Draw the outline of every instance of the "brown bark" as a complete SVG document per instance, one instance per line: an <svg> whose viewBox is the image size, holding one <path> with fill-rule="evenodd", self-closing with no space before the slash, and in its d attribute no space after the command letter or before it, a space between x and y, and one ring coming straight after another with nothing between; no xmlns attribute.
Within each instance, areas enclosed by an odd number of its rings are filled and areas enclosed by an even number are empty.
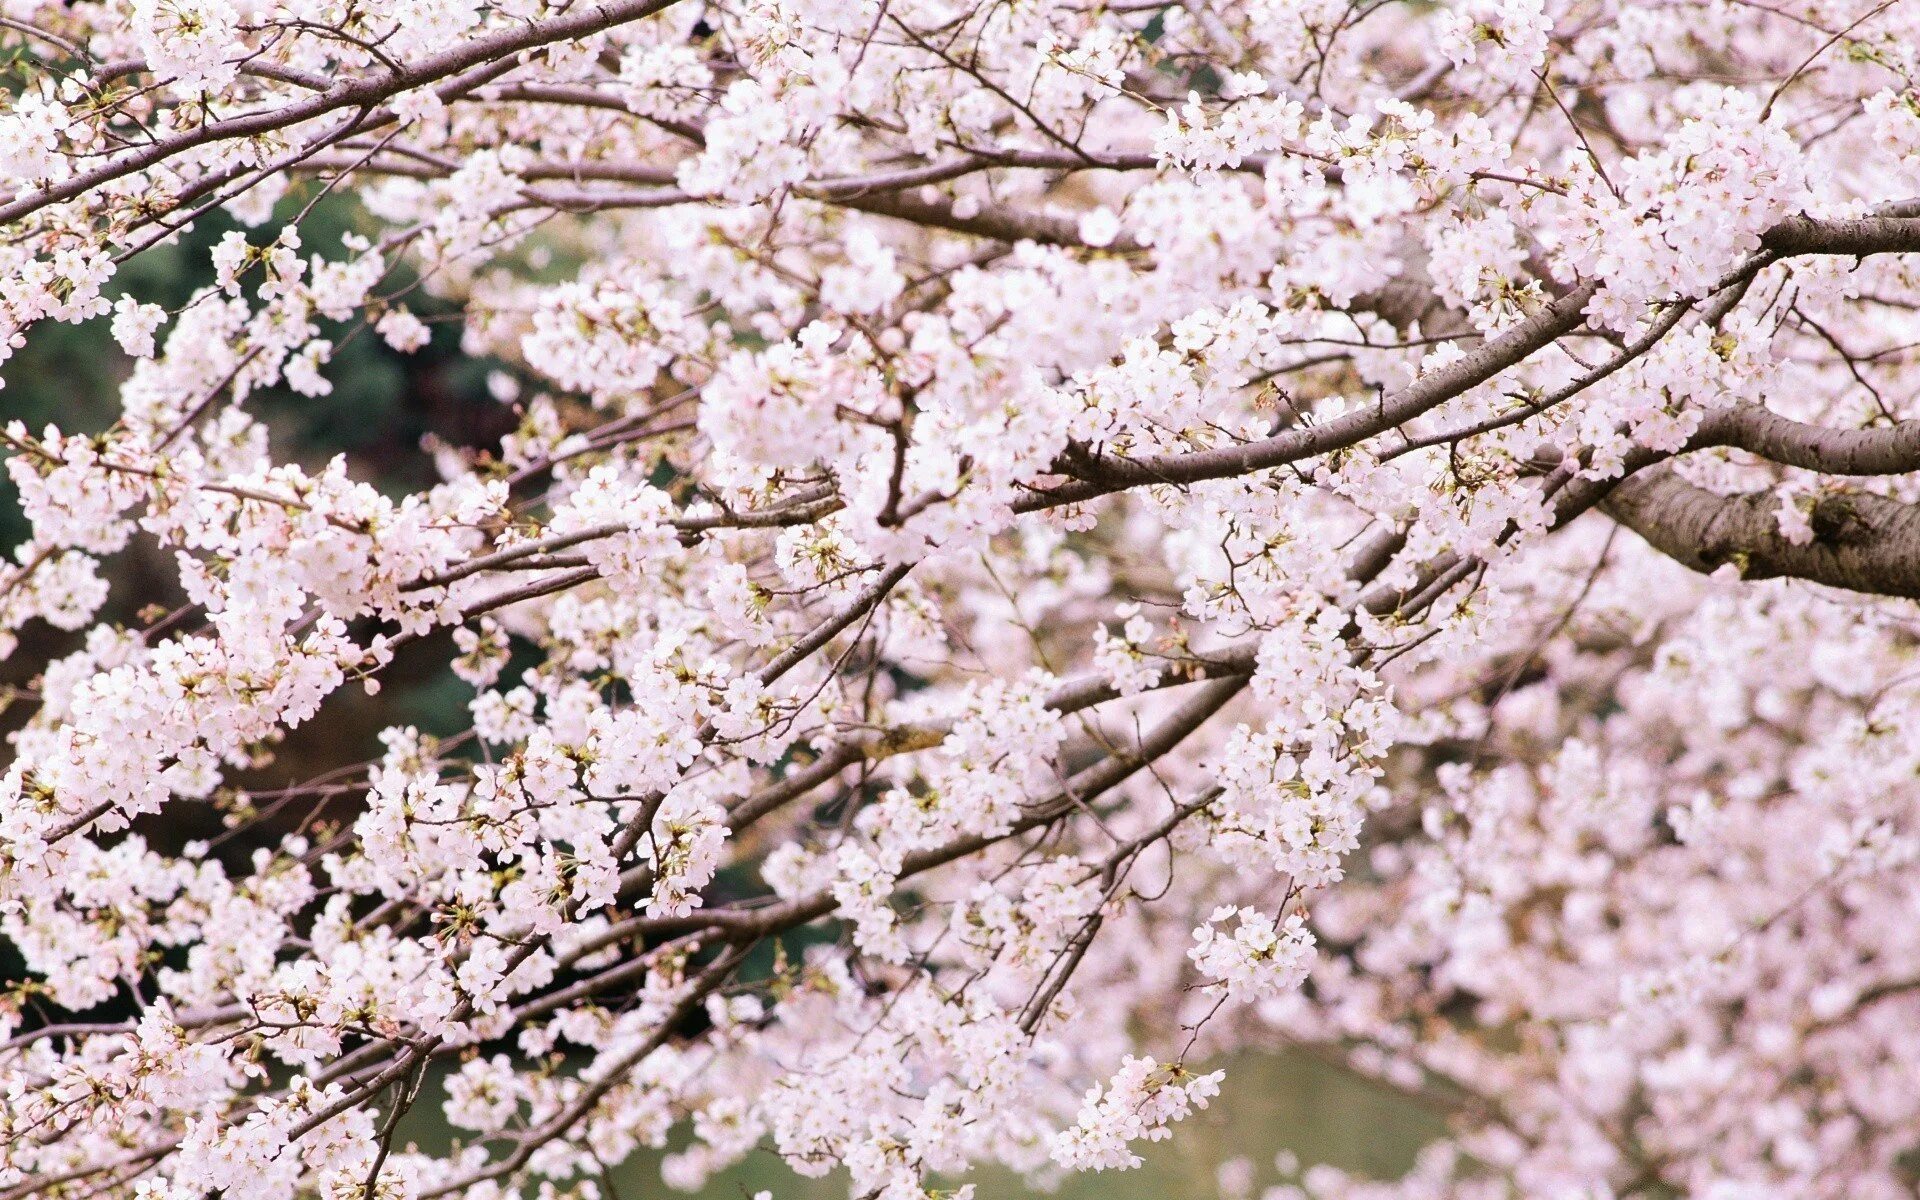
<svg viewBox="0 0 1920 1200"><path fill-rule="evenodd" d="M1692 569L1709 573L1731 563L1745 579L1791 577L1868 594L1920 598L1920 508L1867 493L1837 492L1821 495L1812 514L1813 540L1796 546L1781 534L1777 518L1778 498L1765 494L1723 496L1686 482L1669 465L1654 466L1619 483L1602 503L1603 510L1659 550Z"/></svg>

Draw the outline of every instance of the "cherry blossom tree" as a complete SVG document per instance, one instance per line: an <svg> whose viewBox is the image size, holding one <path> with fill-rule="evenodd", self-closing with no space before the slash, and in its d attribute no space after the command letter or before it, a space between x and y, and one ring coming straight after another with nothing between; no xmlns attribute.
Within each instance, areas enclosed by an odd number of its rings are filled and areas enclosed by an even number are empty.
<svg viewBox="0 0 1920 1200"><path fill-rule="evenodd" d="M688 1189L759 1147L876 1200L930 1196L995 1163L1033 1180L1124 1167L1220 1091L1217 1065L1242 1048L1303 1047L1444 1112L1450 1133L1391 1184L1310 1170L1284 1198L1910 1196L1920 1115L1920 200L1920 4L1907 0L1007 0L8 0L1 20L16 72L0 127L0 355L64 321L131 359L111 429L6 427L0 439L30 532L0 576L8 653L82 633L19 693L0 803L0 1065L0 1198L599 1200L608 1169L671 1140L664 1181ZM248 402L272 388L319 396L347 338L418 351L446 312L518 428L491 446L423 445L436 485L391 495L348 458L302 468ZM471 700L458 737L398 727L291 787L253 787L287 730L326 722L425 641ZM211 284L177 308L143 302L116 273L218 218ZM173 564L181 606L117 625L114 558L140 550ZM224 841L169 846L157 833L185 811L220 813ZM459 1134L444 1153L410 1145L406 1117L436 1108ZM309 242L321 202L354 205L354 232Z"/></svg>

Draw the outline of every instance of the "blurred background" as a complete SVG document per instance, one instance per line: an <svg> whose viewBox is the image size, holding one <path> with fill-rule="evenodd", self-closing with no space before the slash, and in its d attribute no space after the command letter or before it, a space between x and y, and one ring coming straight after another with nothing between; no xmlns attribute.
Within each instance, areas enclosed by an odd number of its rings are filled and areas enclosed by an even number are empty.
<svg viewBox="0 0 1920 1200"><path fill-rule="evenodd" d="M1443 1132L1440 1117L1401 1095L1307 1054L1277 1048L1229 1061L1221 1098L1180 1126L1173 1140L1141 1148L1147 1165L1135 1172L1075 1177L1055 1193L1067 1200L1146 1200L1163 1197L1245 1197L1317 1165L1376 1179L1396 1177L1408 1169L1419 1146ZM490 395L488 376L512 367L462 355L453 307L420 290L407 303L435 329L431 344L413 355L396 353L369 332L320 322L337 349L328 371L332 394L309 399L280 387L253 394L246 407L272 427L277 458L315 468L344 453L355 476L397 496L433 483L432 463L422 444L488 449L519 423L517 412ZM388 725L410 725L440 737L466 729L469 689L445 670L452 642L444 635L412 644L385 674L378 697L344 688L319 717L289 734L269 766L233 782L220 798L230 813L245 803L245 793L285 786L381 753L376 733ZM0 421L20 420L36 431L51 421L67 433L103 431L119 416L119 384L130 369L100 318L86 326L42 325L0 370ZM116 289L175 311L213 280L208 251L235 224L216 212L174 244L150 251L122 269ZM101 620L142 628L181 602L171 559L139 541L105 567L113 593ZM780 1200L847 1196L846 1178L800 1179L766 1149L710 1182L700 1196L744 1200L763 1188ZM28 687L49 661L80 648L84 633L63 633L36 622L22 631L20 649L0 667L0 688ZM222 814L208 806L177 806L136 826L138 832L164 851L223 834ZM374 226L347 196L322 200L302 223L308 248L337 246L343 230ZM660 1183L657 1154L632 1160L609 1180L620 1200L671 1194ZM0 535L8 552L28 536L10 480L0 474ZM236 866L276 833L270 821L219 841L216 853ZM450 1136L429 1102L409 1116L406 1139L432 1149ZM1033 1194L1010 1175L974 1176L980 1200ZM0 942L0 984L21 979L22 963ZM0 728L11 731L27 717L26 705L0 706ZM352 820L350 794L330 816Z"/></svg>
<svg viewBox="0 0 1920 1200"><path fill-rule="evenodd" d="M1444 1131L1438 1118L1402 1096L1343 1069L1297 1052L1279 1051L1213 1064L1226 1070L1221 1096L1177 1126L1171 1140L1134 1147L1146 1162L1139 1170L1072 1176L1053 1193L1040 1193L1005 1172L979 1172L964 1180L976 1185L976 1200L1005 1200L1046 1194L1070 1200L1242 1200L1317 1167L1373 1179L1394 1179L1409 1170L1419 1147ZM846 1200L848 1179L840 1172L815 1181L796 1176L770 1149L762 1149L734 1168L714 1177L698 1196L705 1200L749 1200L756 1191L769 1190L776 1200ZM659 1184L658 1154L632 1160L612 1178L618 1200L676 1196Z"/></svg>

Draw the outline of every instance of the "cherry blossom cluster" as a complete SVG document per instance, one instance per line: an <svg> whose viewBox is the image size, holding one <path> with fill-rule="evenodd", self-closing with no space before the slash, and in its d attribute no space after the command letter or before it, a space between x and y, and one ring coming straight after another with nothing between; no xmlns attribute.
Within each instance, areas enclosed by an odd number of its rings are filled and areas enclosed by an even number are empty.
<svg viewBox="0 0 1920 1200"><path fill-rule="evenodd" d="M0 795L0 1198L602 1200L610 1173L644 1159L683 1191L760 1152L877 1200L968 1194L970 1171L1004 1167L1037 1184L1128 1167L1215 1099L1237 1055L1298 1047L1440 1114L1447 1130L1400 1181L1290 1168L1268 1200L1911 1195L1920 1148L1920 749L1920 6L1871 0L1448 0L1419 6L1282 0L975 5L909 0L382 0L348 7L253 0L16 0L0 18L0 364L55 323L73 324L120 367L116 419L100 430L0 421L0 449L27 537L0 564L7 749ZM411 493L352 456L304 462L259 398L329 395L352 340L398 357L456 344L513 428L488 444L423 443ZM434 735L381 706L404 653L458 689L457 731ZM182 245L210 246L187 301L162 305L125 265ZM319 774L280 761L294 731L340 731ZM380 714L378 740L357 745L353 709Z"/></svg>

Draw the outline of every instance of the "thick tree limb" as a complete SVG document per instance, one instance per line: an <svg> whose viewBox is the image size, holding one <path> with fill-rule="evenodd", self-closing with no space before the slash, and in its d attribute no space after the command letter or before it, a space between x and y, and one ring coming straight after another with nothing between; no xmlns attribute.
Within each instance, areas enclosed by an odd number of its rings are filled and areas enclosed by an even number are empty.
<svg viewBox="0 0 1920 1200"><path fill-rule="evenodd" d="M1865 493L1821 495L1812 514L1813 540L1798 546L1782 535L1777 518L1778 498L1764 494L1723 496L1686 482L1669 465L1651 467L1619 483L1600 507L1663 553L1694 570L1708 574L1731 563L1745 579L1793 577L1861 593L1920 598L1920 507Z"/></svg>
<svg viewBox="0 0 1920 1200"><path fill-rule="evenodd" d="M1890 475L1920 470L1920 421L1908 421L1885 427L1853 430L1812 425L1784 418L1760 405L1740 404L1708 415L1688 447L1697 449L1719 446L1741 449L1782 465L1839 475Z"/></svg>
<svg viewBox="0 0 1920 1200"><path fill-rule="evenodd" d="M1802 216L1787 219L1767 230L1761 237L1762 248L1783 255L1845 255L1864 256L1885 253L1920 252L1920 216L1916 216L1910 203L1881 209L1881 215L1852 219L1818 219Z"/></svg>

